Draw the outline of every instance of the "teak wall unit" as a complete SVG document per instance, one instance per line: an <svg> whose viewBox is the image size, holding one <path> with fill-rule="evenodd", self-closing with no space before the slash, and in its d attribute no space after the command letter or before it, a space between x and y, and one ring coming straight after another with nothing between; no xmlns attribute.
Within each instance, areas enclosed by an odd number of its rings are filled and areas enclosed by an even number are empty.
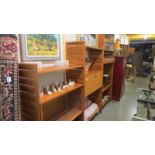
<svg viewBox="0 0 155 155"><path fill-rule="evenodd" d="M85 41L77 41L75 42L67 42L66 45L66 59L69 60L70 64L73 65L84 65L85 67L84 81L85 91L85 97L87 97L97 104L99 107L100 109L102 105L102 93L103 75L103 56L104 56L103 52L103 48L94 47L86 46ZM87 65L86 58L89 59L89 68L87 71Z"/></svg>
<svg viewBox="0 0 155 155"><path fill-rule="evenodd" d="M77 118L81 114L83 110L84 96L84 68L82 64L78 65L71 65L67 67L47 67L39 68L37 64L34 64L23 63L19 64L19 72L20 80L19 78L20 86L20 92L21 112L21 116L22 120L30 120L34 121L39 120L46 120L44 121L52 120L71 121ZM39 76L43 74L47 74L51 72L57 72L59 71L64 71L65 77L66 80L70 79L75 81L76 85L65 89L62 91L49 95L39 96Z"/></svg>
<svg viewBox="0 0 155 155"><path fill-rule="evenodd" d="M104 61L103 61L103 76L104 74L108 74L110 76L110 79L108 83L107 83L104 81L104 78L103 78L103 89L102 89L102 96L104 98L104 96L108 95L109 96L109 99L106 101L101 102L104 104L102 106L104 106L109 100L112 99L112 85L113 85L113 68L114 68L114 62L115 62L115 58L114 58L114 48L113 47L112 44L114 44L114 35L113 35L113 39L112 39L112 35L111 34L108 36L108 34L102 36L102 35L99 35L99 37L103 40L103 36L104 36L104 41L108 41L108 38L110 38L110 47L107 46L107 43L104 42L103 41L101 42L104 46L103 48L104 48ZM106 44L106 46L104 44ZM108 37L108 38L105 37ZM105 47L107 47L105 48Z"/></svg>
<svg viewBox="0 0 155 155"><path fill-rule="evenodd" d="M99 33L97 43L98 47L94 47L86 46L85 41L81 41L69 42L66 43L66 59L69 60L69 67L47 67L39 68L37 64L27 63L19 63L20 87L21 113L22 120L57 120L62 120L69 121L74 120L79 117L83 119L83 113L85 109L85 98L88 98L98 105L98 106L101 111L106 103L102 101L102 97L107 94L111 97L112 88L113 70L113 66L114 60L113 55L114 51L104 51L104 35ZM49 95L39 96L39 89L40 85L39 76L43 74L47 74L53 72L58 72L63 70L66 80L70 79L75 81L77 85L64 89L66 90ZM110 74L110 80L109 84L105 84L103 80L103 74ZM89 58L89 64L87 61Z"/></svg>

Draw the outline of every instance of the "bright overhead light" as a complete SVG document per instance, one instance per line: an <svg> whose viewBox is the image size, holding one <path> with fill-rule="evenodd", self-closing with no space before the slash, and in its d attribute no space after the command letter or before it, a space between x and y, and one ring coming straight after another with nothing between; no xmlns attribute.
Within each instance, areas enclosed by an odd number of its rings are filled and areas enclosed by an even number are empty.
<svg viewBox="0 0 155 155"><path fill-rule="evenodd" d="M148 38L146 34L144 34L144 40L146 40Z"/></svg>

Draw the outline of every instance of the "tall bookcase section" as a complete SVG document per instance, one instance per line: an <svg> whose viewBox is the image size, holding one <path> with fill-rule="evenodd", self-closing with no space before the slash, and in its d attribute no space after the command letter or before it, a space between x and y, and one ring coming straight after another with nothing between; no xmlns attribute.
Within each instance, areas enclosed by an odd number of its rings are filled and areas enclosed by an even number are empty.
<svg viewBox="0 0 155 155"><path fill-rule="evenodd" d="M103 67L103 80L102 97L102 107L104 107L104 106L112 97L112 93L113 77L113 71L115 59L114 56L114 35L110 34L100 34L99 37L99 46L103 48L104 50Z"/></svg>
<svg viewBox="0 0 155 155"><path fill-rule="evenodd" d="M41 68L36 64L21 63L22 64L19 64L20 85L20 89L21 111L21 116L22 120L31 120L33 121L38 120L47 121L51 120L56 121L56 120L61 121L70 121L74 120L79 116L81 115L84 101L84 67L81 65L72 65L65 67L41 67ZM65 74L64 80L68 80L70 79L75 81L76 83L75 85L64 89L58 92L48 95L44 94L43 96L40 96L39 90L40 86L39 76L57 72L62 72L62 70Z"/></svg>
<svg viewBox="0 0 155 155"><path fill-rule="evenodd" d="M66 57L72 65L84 65L85 70L84 75L84 85L85 89L84 93L85 99L87 98L91 100L93 102L97 104L99 108L102 106L102 95L103 71L103 48L94 47L86 46L85 41L78 41L74 42L67 42L66 45ZM86 109L85 105L83 105L83 111Z"/></svg>

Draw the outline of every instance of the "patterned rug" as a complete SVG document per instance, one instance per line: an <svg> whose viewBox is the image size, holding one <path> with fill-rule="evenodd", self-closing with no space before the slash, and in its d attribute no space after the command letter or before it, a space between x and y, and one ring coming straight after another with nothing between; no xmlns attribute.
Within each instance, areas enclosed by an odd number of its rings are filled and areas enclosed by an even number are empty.
<svg viewBox="0 0 155 155"><path fill-rule="evenodd" d="M17 39L15 35L8 36L4 36L0 35L0 119L6 121L20 120L19 119L19 115L18 90L18 65L17 54L18 50L17 45Z"/></svg>

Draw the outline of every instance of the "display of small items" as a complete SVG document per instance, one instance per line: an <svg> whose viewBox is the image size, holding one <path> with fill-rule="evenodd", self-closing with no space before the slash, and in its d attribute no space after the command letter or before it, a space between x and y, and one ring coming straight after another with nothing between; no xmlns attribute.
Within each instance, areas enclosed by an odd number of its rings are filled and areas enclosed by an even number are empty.
<svg viewBox="0 0 155 155"><path fill-rule="evenodd" d="M110 75L108 74L104 74L103 79L104 77L104 83L106 83L106 84L110 83Z"/></svg>
<svg viewBox="0 0 155 155"><path fill-rule="evenodd" d="M85 41L87 46L96 46L96 35L92 34L81 34L80 37L81 42L82 40Z"/></svg>
<svg viewBox="0 0 155 155"><path fill-rule="evenodd" d="M40 88L40 97L44 96L44 94L50 95L54 93L62 91L67 88L75 85L75 81L72 81L70 78L68 82L67 81L61 82L56 82L56 83L51 85L47 85L46 88L42 89L44 88Z"/></svg>
<svg viewBox="0 0 155 155"><path fill-rule="evenodd" d="M110 96L109 95L105 95L105 97L104 95L102 101L105 102L107 102L110 98Z"/></svg>

